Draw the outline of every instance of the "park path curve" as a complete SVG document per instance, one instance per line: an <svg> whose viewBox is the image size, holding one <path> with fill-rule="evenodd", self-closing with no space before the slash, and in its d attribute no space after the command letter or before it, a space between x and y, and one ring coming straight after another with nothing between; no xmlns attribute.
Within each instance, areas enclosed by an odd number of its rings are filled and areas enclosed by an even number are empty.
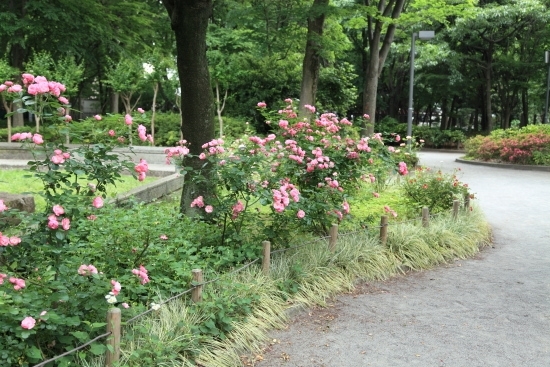
<svg viewBox="0 0 550 367"><path fill-rule="evenodd" d="M311 310L296 317L286 330L273 332L270 337L277 340L263 355L264 360L258 363L257 367L361 367L365 366L392 367L550 367L550 172L525 171L461 164L454 162L461 155L456 153L422 152L420 156L421 164L451 172L456 168L461 168L461 180L469 184L493 229L494 243L472 259L458 261L428 271L413 273L386 281L363 284L353 294L338 296L328 308Z"/></svg>

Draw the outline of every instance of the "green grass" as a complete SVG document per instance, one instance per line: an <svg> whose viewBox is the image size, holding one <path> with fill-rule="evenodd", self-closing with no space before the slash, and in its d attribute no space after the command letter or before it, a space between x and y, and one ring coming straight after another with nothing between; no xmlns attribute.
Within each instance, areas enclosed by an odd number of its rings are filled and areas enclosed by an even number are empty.
<svg viewBox="0 0 550 367"><path fill-rule="evenodd" d="M16 169L12 170L0 170L0 192L6 192L14 194L27 193L33 194L35 199L36 211L40 211L45 209L45 201L39 194L43 188L42 183L37 177L24 177L32 174L29 171L20 169ZM134 188L156 180L156 177L148 177L142 182L141 182L129 175L124 175L120 178L123 180L116 183L116 185L109 185L107 189L108 197L114 197L118 195L129 191ZM88 184L86 180L82 179L80 182L84 185Z"/></svg>
<svg viewBox="0 0 550 367"><path fill-rule="evenodd" d="M252 365L268 342L267 337L268 330L285 327L288 317L287 310L291 307L301 309L313 306L325 306L328 299L339 293L352 290L359 280L383 280L410 269L425 269L460 258L471 257L490 241L490 229L481 212L477 208L471 212L461 212L457 220L452 219L450 213L432 218L429 228L422 227L419 222L393 223L389 226L387 246L383 246L379 243L377 231L361 230L339 234L337 245L334 252L329 251L327 239L316 239L312 236L291 250L271 256L270 275L263 274L259 265L255 264L240 272L229 274L205 273L205 281L221 277L224 281L208 284L204 290L205 294L220 294L228 284L240 284L246 287L236 287L231 299L246 298L255 293L258 297L248 317L233 324L234 328L224 339L205 338L199 341L191 330L202 322L203 314L192 314L190 303L185 296L161 307L159 311L140 320L138 325L125 327L122 342L122 366L140 366L145 359L159 353L166 347L174 357L169 361L164 360L163 366L186 367L194 365L190 356L201 365L213 367L226 367ZM81 363L84 367L95 367L101 365L102 357ZM280 285L291 283L298 285L294 291ZM139 350L140 358L132 358Z"/></svg>

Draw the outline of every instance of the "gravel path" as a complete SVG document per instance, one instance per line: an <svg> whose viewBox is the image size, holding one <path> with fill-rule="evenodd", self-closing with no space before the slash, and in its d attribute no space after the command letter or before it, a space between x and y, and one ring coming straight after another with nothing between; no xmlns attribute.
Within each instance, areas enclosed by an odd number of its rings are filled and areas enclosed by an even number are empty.
<svg viewBox="0 0 550 367"><path fill-rule="evenodd" d="M339 296L328 308L311 310L296 317L286 330L272 333L271 337L276 340L263 356L264 360L256 365L260 367L288 366L317 367L389 366L454 367L550 367L550 172L522 171L454 163L460 155L455 153L425 153L420 154L421 164L450 171L459 166L463 172L461 180L469 184L494 231L494 244L480 253L476 258L452 263L429 271L414 273L382 282L375 282L362 285L352 294Z"/></svg>

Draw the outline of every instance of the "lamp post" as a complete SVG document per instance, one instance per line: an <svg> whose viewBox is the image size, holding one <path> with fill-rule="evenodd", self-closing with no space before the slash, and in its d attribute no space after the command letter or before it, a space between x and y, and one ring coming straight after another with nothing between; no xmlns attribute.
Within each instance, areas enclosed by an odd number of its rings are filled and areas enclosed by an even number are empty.
<svg viewBox="0 0 550 367"><path fill-rule="evenodd" d="M549 100L550 80L550 51L545 51L545 62L548 66L547 86L546 95L546 100L544 114L544 123L547 124L548 122L548 110Z"/></svg>
<svg viewBox="0 0 550 367"><path fill-rule="evenodd" d="M412 127L413 107L413 96L414 74L415 46L415 42L416 38L423 40L428 40L433 39L435 35L434 31L420 31L417 33L413 33L411 40L410 70L409 95L408 113L407 126L407 145L411 148Z"/></svg>

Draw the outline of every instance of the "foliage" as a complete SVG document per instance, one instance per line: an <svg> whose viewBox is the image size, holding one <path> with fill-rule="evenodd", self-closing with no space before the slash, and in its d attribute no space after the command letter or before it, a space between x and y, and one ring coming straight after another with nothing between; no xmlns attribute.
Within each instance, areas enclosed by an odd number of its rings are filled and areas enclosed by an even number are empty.
<svg viewBox="0 0 550 367"><path fill-rule="evenodd" d="M458 180L456 170L454 174L445 174L440 171L434 172L429 168L417 167L412 175L403 182L402 188L405 199L409 204L409 209L416 213L420 212L421 208L428 207L432 214L443 212L452 208L454 199L463 202L466 195L470 195L468 185L463 183Z"/></svg>
<svg viewBox="0 0 550 367"><path fill-rule="evenodd" d="M550 160L550 128L546 125L529 125L522 128L513 128L505 130L495 130L490 135L485 137L479 136L469 139L466 143L467 157L486 161L491 160L507 163L541 165L547 165Z"/></svg>
<svg viewBox="0 0 550 367"><path fill-rule="evenodd" d="M140 284L129 268L116 281L109 269L99 269L86 261L85 251L86 223L94 221L101 212L107 193L107 185L115 184L123 171L133 172L142 181L145 177L148 165L143 161L136 165L113 152L119 141L113 136L111 141L69 149L61 143L49 142L45 143L42 134L15 133L12 140L21 142L34 155L34 160L30 162L29 169L33 176L42 182L41 194L46 202L45 210L32 214L20 213L21 225L10 229L1 236L0 256L1 302L0 332L2 336L0 343L2 365L26 366L39 361L89 339L106 325L102 321L109 305L122 299L124 293L129 299L133 293L131 287L120 295L120 282L134 283L135 293L140 294ZM23 74L24 86L15 92L24 109L46 119L56 119L57 111L67 105L66 98L60 94L66 89L62 84L28 74ZM70 134L71 127L70 118L62 117L63 125L56 124L50 125L49 129L58 129L61 135ZM101 354L106 350L100 343L90 346L90 353ZM147 271L140 268L143 285ZM12 212L2 203L0 211ZM140 138L146 139L144 131L138 129ZM70 359L63 358L61 364L67 363ZM78 178L84 178L85 184Z"/></svg>
<svg viewBox="0 0 550 367"><path fill-rule="evenodd" d="M203 184L207 181L216 188L210 197L196 197L191 204L204 219L217 224L222 233L220 244L243 244L242 230L252 223L256 230L247 236L247 240L257 243L266 237L283 244L289 240L283 237L289 228L296 227L317 232L326 232L333 222L339 222L351 211L346 197L356 191L363 180L385 182L390 172L397 170L397 164L392 157L391 150L384 147L381 136L377 135L372 139L353 139L356 135L347 119L339 119L333 114L312 115L299 119L295 105L288 99L280 111L271 113L266 111L264 102L257 103L267 122L277 134L271 134L264 138L252 136L239 140L228 146L221 138L203 145L204 151L199 158L204 161L203 169L194 171L187 167L183 168L194 184ZM183 146L169 153L185 163L190 150ZM216 172L212 177L205 175L211 168ZM406 164L400 172L406 174Z"/></svg>

